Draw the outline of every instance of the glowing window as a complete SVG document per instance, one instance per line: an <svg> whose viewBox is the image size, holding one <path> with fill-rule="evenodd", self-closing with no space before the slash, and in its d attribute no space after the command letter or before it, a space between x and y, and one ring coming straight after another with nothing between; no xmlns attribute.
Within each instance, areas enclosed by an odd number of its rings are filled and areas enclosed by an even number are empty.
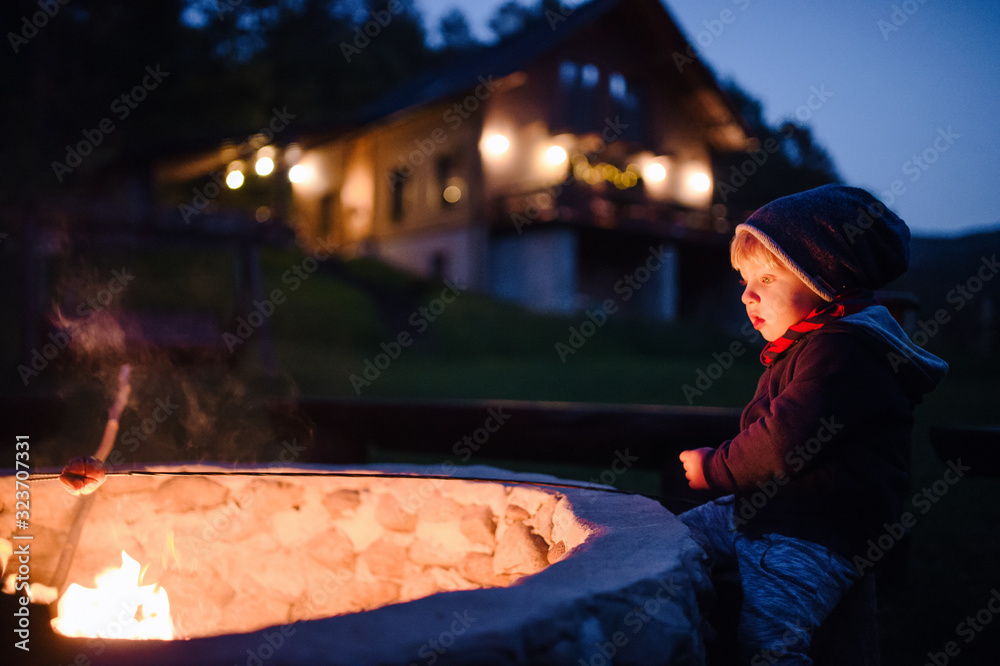
<svg viewBox="0 0 1000 666"><path fill-rule="evenodd" d="M625 77L619 73L612 73L609 77L608 83L609 93L612 98L613 99L619 102L623 102L627 99L628 93L628 87Z"/></svg>
<svg viewBox="0 0 1000 666"><path fill-rule="evenodd" d="M561 86L567 90L573 88L577 80L579 73L579 65L572 61L563 61L559 67L559 81Z"/></svg>

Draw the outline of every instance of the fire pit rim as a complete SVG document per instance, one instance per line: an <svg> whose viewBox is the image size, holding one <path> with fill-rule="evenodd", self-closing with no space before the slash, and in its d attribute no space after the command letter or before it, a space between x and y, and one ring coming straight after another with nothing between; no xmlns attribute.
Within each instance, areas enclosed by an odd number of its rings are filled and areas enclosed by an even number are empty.
<svg viewBox="0 0 1000 666"><path fill-rule="evenodd" d="M708 585L700 550L681 521L655 501L639 495L612 492L612 487L586 481L566 480L546 474L514 472L486 465L456 467L447 475L440 475L441 466L402 464L344 465L292 464L273 466L195 462L144 465L140 471L170 470L252 472L304 472L384 474L401 477L425 475L446 476L457 480L486 479L505 485L525 485L567 498L577 519L591 529L591 535L566 558L508 587L447 592L363 612L305 621L283 626L293 631L267 663L381 664L398 662L400 654L411 654L409 662L420 663L420 650L449 627L464 610L477 614L444 654L435 655L437 664L450 663L457 652L466 661L472 653L493 664L497 655L508 654L512 663L530 663L531 644L511 645L504 641L512 632L527 637L542 633L571 634L566 649L575 654L594 647L586 644L594 636L595 624L569 620L587 616L595 599L620 595L637 597L637 602L681 578L680 591L663 618L657 617L657 636L665 633L675 637L680 651L696 651L700 633L696 599ZM101 663L155 663L180 660L187 664L247 663L247 647L273 644L281 624L257 631L167 642L151 641L107 640ZM620 613L596 617L598 635L610 634L629 606L617 603ZM82 652L87 640L55 636L70 651ZM392 641L384 640L385 627L393 627ZM564 663L550 655L537 663ZM546 623L558 625L543 633L536 628ZM535 631L518 631L535 624ZM567 655L566 663L577 663Z"/></svg>

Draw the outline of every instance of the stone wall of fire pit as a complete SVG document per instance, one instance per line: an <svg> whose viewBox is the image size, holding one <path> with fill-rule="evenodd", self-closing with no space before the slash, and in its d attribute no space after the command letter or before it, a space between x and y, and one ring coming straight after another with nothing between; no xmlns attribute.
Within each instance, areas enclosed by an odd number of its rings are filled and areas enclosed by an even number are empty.
<svg viewBox="0 0 1000 666"><path fill-rule="evenodd" d="M67 580L89 586L99 571L120 565L123 550L147 568L143 583L158 583L168 592L180 641L114 641L94 663L310 663L577 663L615 651L615 663L702 663L697 598L707 584L698 550L681 523L656 503L641 497L542 485L412 477L441 469L391 466L372 470L296 467L265 470L281 476L219 475L220 466L157 467L165 476L114 476L98 492ZM51 577L77 501L54 482L33 485L34 580L45 582ZM556 479L475 466L460 470L464 476L556 483ZM12 506L0 511L0 536L13 533ZM365 476L303 476L324 470ZM70 653L83 639L57 639Z"/></svg>
<svg viewBox="0 0 1000 666"><path fill-rule="evenodd" d="M231 470L233 475L113 476L99 490L67 579L87 587L103 569L120 566L122 550L147 568L143 582L160 584L168 593L180 639L250 631L270 626L368 610L441 592L506 586L559 560L585 540L589 530L576 519L564 496L529 487L454 480L367 476L296 476L303 468L269 469L266 476L249 476L254 470ZM77 500L56 483L35 486L33 523L36 533L53 546L64 542ZM33 569L39 581L50 580L61 547L43 549ZM3 534L13 532L13 507L5 507L0 517ZM163 469L167 472L220 472L218 467L199 466Z"/></svg>

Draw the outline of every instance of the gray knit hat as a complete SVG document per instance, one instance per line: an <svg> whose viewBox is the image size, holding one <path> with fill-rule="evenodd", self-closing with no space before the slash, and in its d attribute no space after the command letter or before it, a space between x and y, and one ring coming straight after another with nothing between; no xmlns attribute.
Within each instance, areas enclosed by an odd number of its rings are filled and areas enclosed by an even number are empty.
<svg viewBox="0 0 1000 666"><path fill-rule="evenodd" d="M874 290L882 287L904 273L908 269L910 232L905 223L877 199L865 190L837 184L832 184L780 198L762 207L736 228L738 234L742 229L755 237L818 295L828 301L848 290L859 288Z"/></svg>

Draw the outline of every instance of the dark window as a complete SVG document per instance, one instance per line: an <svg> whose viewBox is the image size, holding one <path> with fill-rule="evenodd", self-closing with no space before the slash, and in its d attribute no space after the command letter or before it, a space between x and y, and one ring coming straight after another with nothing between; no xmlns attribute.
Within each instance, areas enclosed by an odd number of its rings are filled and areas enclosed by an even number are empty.
<svg viewBox="0 0 1000 666"><path fill-rule="evenodd" d="M622 127L622 134L620 138L633 141L641 141L645 138L642 130L643 124L641 114L640 95L637 87L622 74L615 72L608 77L608 90L610 114L611 119L620 118L620 123Z"/></svg>
<svg viewBox="0 0 1000 666"><path fill-rule="evenodd" d="M447 269L448 259L446 253L438 251L434 253L431 258L430 265L430 271L431 277L437 280L444 280L447 276Z"/></svg>
<svg viewBox="0 0 1000 666"><path fill-rule="evenodd" d="M450 205L454 201L449 201L449 197L445 196L445 189L449 186L449 181L454 175L454 160L449 156L444 156L437 159L436 166L438 189L441 194L441 203L445 206Z"/></svg>
<svg viewBox="0 0 1000 666"><path fill-rule="evenodd" d="M321 198L320 203L319 216L317 234L319 238L327 240L331 238L331 233L335 232L337 210L339 206L339 193L327 193Z"/></svg>
<svg viewBox="0 0 1000 666"><path fill-rule="evenodd" d="M390 172L391 212L391 219L395 222L401 222L405 214L404 197L407 183L409 176L409 170L397 169Z"/></svg>
<svg viewBox="0 0 1000 666"><path fill-rule="evenodd" d="M593 64L581 64L571 61L562 61L559 70L559 78L565 112L563 121L570 131L577 133L587 133L599 128L594 122L599 114L599 102L596 94L600 80L600 70Z"/></svg>

